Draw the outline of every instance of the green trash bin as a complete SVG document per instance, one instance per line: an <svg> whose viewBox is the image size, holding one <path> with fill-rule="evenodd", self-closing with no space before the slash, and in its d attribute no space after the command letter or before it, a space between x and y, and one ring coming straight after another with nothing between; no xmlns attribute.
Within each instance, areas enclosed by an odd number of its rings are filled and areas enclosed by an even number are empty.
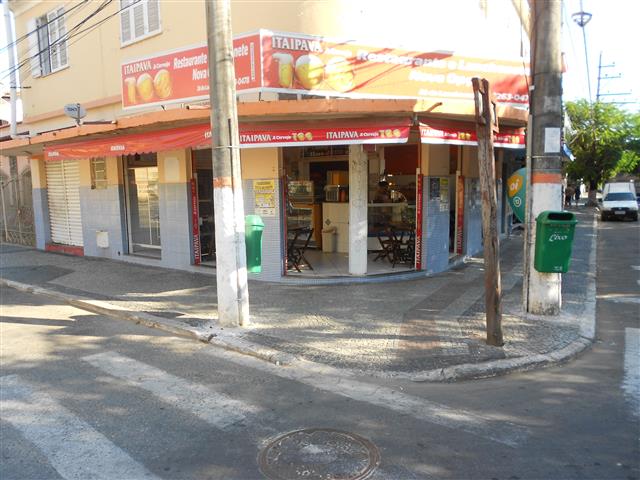
<svg viewBox="0 0 640 480"><path fill-rule="evenodd" d="M536 239L535 248L534 267L537 271L547 273L566 273L568 270L571 256L575 227L577 221L573 213L565 211L545 211L540 213L536 219Z"/></svg>
<svg viewBox="0 0 640 480"><path fill-rule="evenodd" d="M264 224L260 216L256 215L247 215L245 218L245 240L247 263L247 270L251 273L261 273L262 242L262 237L264 228Z"/></svg>

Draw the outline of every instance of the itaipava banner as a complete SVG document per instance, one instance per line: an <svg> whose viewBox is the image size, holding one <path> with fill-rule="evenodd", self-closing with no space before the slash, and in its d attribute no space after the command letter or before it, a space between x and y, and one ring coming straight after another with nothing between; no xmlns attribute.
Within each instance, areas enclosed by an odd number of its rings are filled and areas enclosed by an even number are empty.
<svg viewBox="0 0 640 480"><path fill-rule="evenodd" d="M374 46L310 35L262 30L235 37L233 42L237 92L241 93L255 91L354 98L450 99L473 101L472 77L482 77L488 79L497 102L527 106L529 100L527 86L529 66L520 59L504 60L466 56L447 51L417 51L384 46ZM206 43L130 60L121 64L121 81L123 108L205 100L209 97L208 74L208 55Z"/></svg>

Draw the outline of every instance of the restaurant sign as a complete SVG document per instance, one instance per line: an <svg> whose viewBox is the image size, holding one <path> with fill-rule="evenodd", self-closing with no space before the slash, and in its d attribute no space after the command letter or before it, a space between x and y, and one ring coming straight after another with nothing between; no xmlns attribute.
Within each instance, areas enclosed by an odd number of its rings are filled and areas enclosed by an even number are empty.
<svg viewBox="0 0 640 480"><path fill-rule="evenodd" d="M354 42L295 33L285 33L261 30L257 32L238 36L232 40L237 92L264 91L355 98L427 98L469 100L473 102L472 77L482 77L487 79L498 102L527 106L529 100L527 86L529 67L520 60L501 60L463 56L453 52L435 51L427 52L359 44ZM206 43L126 61L121 66L121 82L123 109L171 103L204 100L209 98L208 70L208 53Z"/></svg>

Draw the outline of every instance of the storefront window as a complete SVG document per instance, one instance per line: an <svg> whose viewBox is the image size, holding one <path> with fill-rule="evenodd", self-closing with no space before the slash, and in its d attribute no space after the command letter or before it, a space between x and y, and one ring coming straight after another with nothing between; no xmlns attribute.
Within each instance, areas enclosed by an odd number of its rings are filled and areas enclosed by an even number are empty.
<svg viewBox="0 0 640 480"><path fill-rule="evenodd" d="M159 188L157 158L156 154L126 155L125 160L127 179L127 208L129 233L130 253L160 258L161 251L159 203Z"/></svg>

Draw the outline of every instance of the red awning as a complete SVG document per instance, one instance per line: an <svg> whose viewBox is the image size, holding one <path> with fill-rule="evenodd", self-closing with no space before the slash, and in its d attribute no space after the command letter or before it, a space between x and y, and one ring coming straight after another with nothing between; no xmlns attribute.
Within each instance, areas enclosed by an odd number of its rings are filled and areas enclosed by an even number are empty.
<svg viewBox="0 0 640 480"><path fill-rule="evenodd" d="M344 120L290 123L240 124L240 146L246 148L296 146L388 143L404 143L408 141L411 119L352 120ZM119 135L107 138L45 147L45 160L75 159L154 152L211 145L211 132L208 123L180 128L127 135Z"/></svg>
<svg viewBox="0 0 640 480"><path fill-rule="evenodd" d="M438 121L420 121L420 134L422 143L478 146L475 124L469 123ZM505 148L525 148L525 133L524 128L506 127L500 127L500 132L494 135L494 147Z"/></svg>

